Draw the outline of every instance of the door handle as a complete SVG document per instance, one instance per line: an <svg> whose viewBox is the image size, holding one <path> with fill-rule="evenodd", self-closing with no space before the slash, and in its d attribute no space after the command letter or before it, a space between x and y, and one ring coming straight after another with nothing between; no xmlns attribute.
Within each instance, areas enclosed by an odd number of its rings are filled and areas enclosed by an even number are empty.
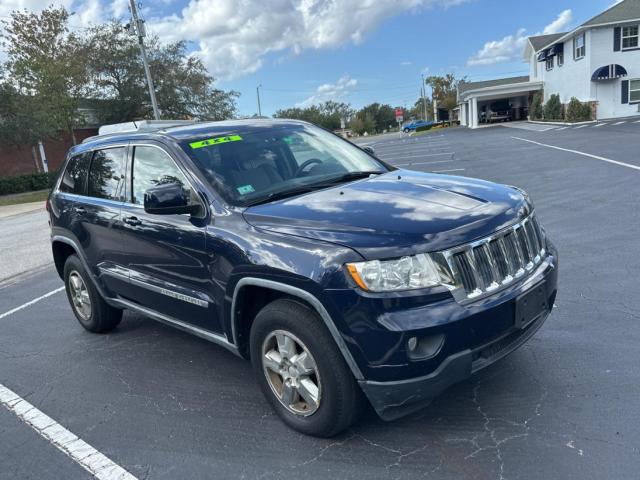
<svg viewBox="0 0 640 480"><path fill-rule="evenodd" d="M86 209L83 207L74 207L74 212L80 215L84 215L86 213Z"/></svg>
<svg viewBox="0 0 640 480"><path fill-rule="evenodd" d="M136 226L141 224L142 222L137 217L133 216L129 217L125 217L123 221L129 225Z"/></svg>

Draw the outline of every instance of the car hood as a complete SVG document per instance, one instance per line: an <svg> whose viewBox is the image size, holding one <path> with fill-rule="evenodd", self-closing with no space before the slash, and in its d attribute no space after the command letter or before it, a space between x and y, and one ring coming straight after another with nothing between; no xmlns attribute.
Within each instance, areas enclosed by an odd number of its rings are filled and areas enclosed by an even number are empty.
<svg viewBox="0 0 640 480"><path fill-rule="evenodd" d="M530 207L524 195L515 188L470 178L417 172L406 170L398 170L388 173L291 198L251 207L244 211L245 220L256 228L330 242L349 247L357 251L365 258L389 258L421 252L441 250L472 241L505 227L528 214Z"/></svg>

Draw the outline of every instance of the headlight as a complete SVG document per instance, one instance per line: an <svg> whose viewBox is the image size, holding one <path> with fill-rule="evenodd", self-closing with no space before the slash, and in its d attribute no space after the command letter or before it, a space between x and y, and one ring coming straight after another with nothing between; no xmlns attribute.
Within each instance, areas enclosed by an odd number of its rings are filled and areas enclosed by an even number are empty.
<svg viewBox="0 0 640 480"><path fill-rule="evenodd" d="M420 254L413 256L406 256L398 259L381 261L377 260L346 264L349 273L358 286L364 290L375 292L406 290L437 286L448 282L448 278L442 278L442 273L428 254Z"/></svg>

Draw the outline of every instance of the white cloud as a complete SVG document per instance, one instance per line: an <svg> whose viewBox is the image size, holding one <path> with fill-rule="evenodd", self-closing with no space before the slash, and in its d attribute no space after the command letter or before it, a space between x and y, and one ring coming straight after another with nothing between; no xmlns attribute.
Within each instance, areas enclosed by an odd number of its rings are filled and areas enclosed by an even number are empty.
<svg viewBox="0 0 640 480"><path fill-rule="evenodd" d="M468 60L467 64L471 66L482 65L487 65L505 62L518 58L524 47L527 38L526 33L526 29L522 28L514 35L509 35L500 40L491 41L484 44L483 48Z"/></svg>
<svg viewBox="0 0 640 480"><path fill-rule="evenodd" d="M400 66L411 66L412 64L412 62L410 61L404 61L400 63Z"/></svg>
<svg viewBox="0 0 640 480"><path fill-rule="evenodd" d="M471 0L189 0L185 7L170 15L159 14L157 7L144 9L149 34L158 34L163 41L187 40L195 45L194 55L200 56L214 76L225 79L235 78L258 71L269 54L296 55L307 49L337 48L350 43L358 44L383 21L406 12L422 10L437 7L446 8L464 3ZM115 17L128 17L127 0L56 0L55 4L64 6L75 13L70 20L71 28L82 28ZM0 15L7 16L12 10L25 8L31 11L39 11L51 4L51 0L1 0ZM157 0L166 6L174 0Z"/></svg>
<svg viewBox="0 0 640 480"><path fill-rule="evenodd" d="M469 66L488 65L507 62L516 60L520 58L529 36L524 28L520 28L515 34L506 36L500 40L488 41L481 49L468 59L467 64ZM532 35L534 35L558 33L568 28L572 20L572 11L568 9L561 12L554 21L544 27L543 31Z"/></svg>
<svg viewBox="0 0 640 480"><path fill-rule="evenodd" d="M129 2L126 0L113 0L109 6L110 14L115 18L121 18L129 16Z"/></svg>
<svg viewBox="0 0 640 480"><path fill-rule="evenodd" d="M296 105L298 107L306 107L329 100L337 101L344 98L345 96L357 86L357 80L346 76L341 77L335 84L327 83L323 84L318 87L315 93Z"/></svg>
<svg viewBox="0 0 640 480"><path fill-rule="evenodd" d="M558 33L564 31L568 28L571 23L572 19L572 9L566 9L559 14L557 18L543 29L543 34L551 34Z"/></svg>
<svg viewBox="0 0 640 480"><path fill-rule="evenodd" d="M195 42L197 46L195 54L200 56L213 75L226 79L234 78L255 72L262 66L268 54L274 52L292 52L296 55L306 49L336 48L349 43L359 43L385 19L409 11L434 7L447 7L460 4L468 0L270 0L266 2L262 0L191 0L179 13L159 18L147 18L149 31L156 33L164 40L186 40Z"/></svg>

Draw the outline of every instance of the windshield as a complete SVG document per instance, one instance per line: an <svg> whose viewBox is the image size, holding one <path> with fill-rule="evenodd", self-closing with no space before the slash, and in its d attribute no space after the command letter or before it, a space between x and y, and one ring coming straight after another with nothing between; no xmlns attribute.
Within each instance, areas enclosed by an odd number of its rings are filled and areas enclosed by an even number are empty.
<svg viewBox="0 0 640 480"><path fill-rule="evenodd" d="M367 174L383 173L389 170L385 165L353 145L319 128L306 125L283 125L244 133L202 136L185 141L180 145L201 170L214 188L232 205L247 206L281 196L287 192L294 194L317 187L326 186L332 181L349 181L357 178L358 173Z"/></svg>

